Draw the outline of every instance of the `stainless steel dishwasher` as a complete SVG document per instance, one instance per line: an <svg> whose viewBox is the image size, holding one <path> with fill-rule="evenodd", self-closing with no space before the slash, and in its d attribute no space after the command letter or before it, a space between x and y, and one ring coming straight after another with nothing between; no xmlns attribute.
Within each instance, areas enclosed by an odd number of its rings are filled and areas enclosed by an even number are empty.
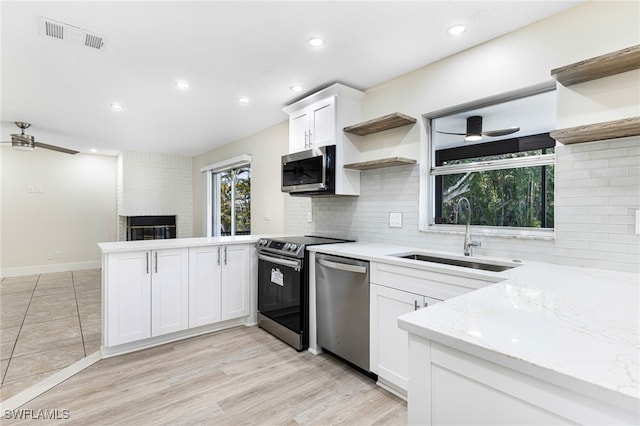
<svg viewBox="0 0 640 426"><path fill-rule="evenodd" d="M369 262L360 260L318 253L316 253L316 307L317 341L322 348L344 359L370 373L369 362Z"/></svg>

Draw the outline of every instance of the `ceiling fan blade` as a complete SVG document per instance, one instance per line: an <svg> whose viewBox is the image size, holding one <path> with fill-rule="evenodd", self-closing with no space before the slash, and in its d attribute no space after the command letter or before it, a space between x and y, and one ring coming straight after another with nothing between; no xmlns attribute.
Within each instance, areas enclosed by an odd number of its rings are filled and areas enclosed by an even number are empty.
<svg viewBox="0 0 640 426"><path fill-rule="evenodd" d="M515 126L510 128L504 129L487 131L483 131L482 134L484 136L493 137L502 136L514 133L519 131L520 129L519 127Z"/></svg>
<svg viewBox="0 0 640 426"><path fill-rule="evenodd" d="M77 151L65 148L52 145L46 144L39 142L35 142L35 146L41 148L52 150L73 155L79 153L79 151Z"/></svg>
<svg viewBox="0 0 640 426"><path fill-rule="evenodd" d="M459 133L449 132L439 131L435 131L438 133L452 135L465 136L465 133Z"/></svg>

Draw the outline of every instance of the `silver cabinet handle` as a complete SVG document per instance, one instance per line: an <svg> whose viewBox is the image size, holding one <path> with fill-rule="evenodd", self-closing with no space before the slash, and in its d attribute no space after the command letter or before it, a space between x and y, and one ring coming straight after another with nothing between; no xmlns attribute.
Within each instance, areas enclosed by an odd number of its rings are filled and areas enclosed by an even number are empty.
<svg viewBox="0 0 640 426"><path fill-rule="evenodd" d="M157 275L158 271L158 253L157 251L153 252L155 253L155 272Z"/></svg>
<svg viewBox="0 0 640 426"><path fill-rule="evenodd" d="M227 265L227 246L225 246L224 249L224 265Z"/></svg>
<svg viewBox="0 0 640 426"><path fill-rule="evenodd" d="M218 245L217 250L217 265L220 265L220 248Z"/></svg>
<svg viewBox="0 0 640 426"><path fill-rule="evenodd" d="M312 139L312 133L310 129L309 132L309 148L312 148L313 144Z"/></svg>
<svg viewBox="0 0 640 426"><path fill-rule="evenodd" d="M330 268L344 271L357 273L362 274L367 274L367 268L363 266L352 265L348 264L334 262L323 259L317 259L317 262L321 265Z"/></svg>
<svg viewBox="0 0 640 426"><path fill-rule="evenodd" d="M146 273L149 274L149 252L146 252Z"/></svg>

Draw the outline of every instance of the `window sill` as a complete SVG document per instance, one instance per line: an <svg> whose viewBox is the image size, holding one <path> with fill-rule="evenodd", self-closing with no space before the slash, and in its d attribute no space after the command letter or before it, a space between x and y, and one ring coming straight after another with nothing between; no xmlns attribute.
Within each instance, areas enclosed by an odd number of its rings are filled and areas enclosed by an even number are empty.
<svg viewBox="0 0 640 426"><path fill-rule="evenodd" d="M505 227L500 228L483 226L471 225L471 234L475 236L483 236L499 238L514 239L537 240L555 240L555 232L553 228L542 229L536 228L527 228ZM444 234L464 235L465 231L465 225L430 224L426 232L430 232Z"/></svg>

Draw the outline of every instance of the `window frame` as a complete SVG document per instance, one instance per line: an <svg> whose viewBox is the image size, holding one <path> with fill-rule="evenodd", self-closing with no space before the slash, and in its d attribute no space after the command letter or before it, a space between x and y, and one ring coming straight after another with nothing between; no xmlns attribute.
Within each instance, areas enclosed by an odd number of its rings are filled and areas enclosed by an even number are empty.
<svg viewBox="0 0 640 426"><path fill-rule="evenodd" d="M506 102L534 95L556 90L555 81L548 81L533 86L485 98L455 106L423 114L421 122L420 159L419 231L446 234L461 234L465 233L464 226L451 224L438 224L434 223L436 207L436 180L432 170L435 159L435 152L432 147L432 120L449 115ZM555 228L506 227L473 225L473 234L497 237L543 240L555 240ZM555 164L555 154L545 154L553 157L553 164ZM450 167L452 174L455 166L443 166Z"/></svg>
<svg viewBox="0 0 640 426"><path fill-rule="evenodd" d="M204 228L208 237L219 237L221 233L220 224L220 209L214 210L215 204L214 200L219 200L221 195L220 192L220 173L223 172L246 167L251 170L252 156L245 154L216 163L210 164L201 168L200 170L205 180L204 188L205 192L204 197L205 201L204 210ZM232 193L231 207L232 217L232 223L235 223L235 189ZM235 226L232 225L231 236L235 236ZM214 226L214 214L216 215Z"/></svg>

